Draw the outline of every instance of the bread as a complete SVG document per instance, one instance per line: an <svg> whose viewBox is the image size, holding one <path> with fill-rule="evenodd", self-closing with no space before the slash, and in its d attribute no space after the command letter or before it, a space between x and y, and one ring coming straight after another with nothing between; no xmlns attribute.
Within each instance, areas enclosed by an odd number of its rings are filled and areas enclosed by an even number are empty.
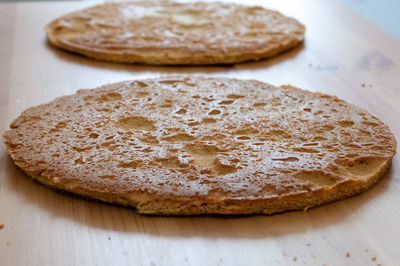
<svg viewBox="0 0 400 266"><path fill-rule="evenodd" d="M14 121L3 137L9 154L17 166L38 181L49 186L108 202L136 207L141 214L174 215L221 214L269 214L291 210L307 209L352 196L367 189L377 182L390 166L396 149L396 140L388 127L369 113L335 97L303 90L289 86L277 87L258 81L199 77L176 76L163 78L122 82L88 90L80 90L76 94L58 98L49 103L27 109Z"/></svg>
<svg viewBox="0 0 400 266"><path fill-rule="evenodd" d="M271 57L300 44L304 37L304 26L294 19L286 17L277 12L258 7L251 7L233 4L215 3L179 3L164 1L140 1L136 2L106 3L65 15L53 21L45 27L48 39L54 46L99 60L112 61L126 63L139 63L157 65L189 65L230 64Z"/></svg>

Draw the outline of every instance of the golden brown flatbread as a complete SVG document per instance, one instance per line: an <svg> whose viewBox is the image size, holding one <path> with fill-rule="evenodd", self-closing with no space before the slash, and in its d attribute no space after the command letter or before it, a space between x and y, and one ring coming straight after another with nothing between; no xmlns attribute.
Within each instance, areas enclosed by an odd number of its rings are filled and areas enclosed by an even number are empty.
<svg viewBox="0 0 400 266"><path fill-rule="evenodd" d="M36 180L49 186L109 202L136 207L139 213L165 215L224 214L265 214L310 208L352 196L371 187L389 168L396 149L396 141L389 128L371 114L333 96L301 90L290 86L278 87L254 80L176 76L172 77L115 83L89 90L80 90L76 94L58 98L49 103L30 108L22 113L11 125L11 129L4 134L7 152L19 167Z"/></svg>
<svg viewBox="0 0 400 266"><path fill-rule="evenodd" d="M96 59L126 63L138 63L158 65L189 65L230 64L271 57L298 45L303 41L305 29L303 25L294 19L284 16L278 12L262 8L222 3L179 3L164 1L140 1L136 2L107 3L65 15L48 24L46 28L48 40L55 46Z"/></svg>

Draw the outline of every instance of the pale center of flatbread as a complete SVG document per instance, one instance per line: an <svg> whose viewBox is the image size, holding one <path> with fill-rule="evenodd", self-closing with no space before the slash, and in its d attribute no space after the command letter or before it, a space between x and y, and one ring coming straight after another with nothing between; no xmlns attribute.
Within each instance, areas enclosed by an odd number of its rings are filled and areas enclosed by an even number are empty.
<svg viewBox="0 0 400 266"><path fill-rule="evenodd" d="M158 7L146 7L136 6L138 7L121 8L119 9L121 13L126 18L131 20L135 20L140 19L146 17L157 17L170 18L179 23L190 25L190 24L199 25L206 24L212 22L212 18L206 14L206 12L199 10L190 9L180 10L169 10L161 9Z"/></svg>

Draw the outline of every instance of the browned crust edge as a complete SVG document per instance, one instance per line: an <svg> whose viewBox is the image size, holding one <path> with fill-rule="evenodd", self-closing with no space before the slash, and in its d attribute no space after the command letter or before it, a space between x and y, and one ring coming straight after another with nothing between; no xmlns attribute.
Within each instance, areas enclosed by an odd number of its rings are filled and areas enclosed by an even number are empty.
<svg viewBox="0 0 400 266"><path fill-rule="evenodd" d="M60 40L47 33L48 41L54 46L76 54L84 55L84 56L101 61L123 63L131 64L136 63L150 65L205 65L230 64L241 63L251 61L256 61L273 57L293 48L300 46L303 40L293 39L286 44L282 44L272 48L259 49L251 53L235 54L221 54L215 53L208 55L201 55L194 53L179 57L175 55L171 56L168 55L174 52L165 53L167 54L162 56L156 54L148 55L139 52L126 54L125 53L119 54L100 50L92 49Z"/></svg>
<svg viewBox="0 0 400 266"><path fill-rule="evenodd" d="M291 195L278 196L274 198L264 199L243 199L245 200L236 199L205 201L197 198L181 200L176 200L164 198L157 198L145 192L138 191L127 195L120 195L116 193L102 192L80 187L72 187L67 184L56 184L53 180L40 175L35 175L21 168L18 161L13 161L22 171L30 176L35 180L47 186L69 192L81 196L85 196L105 202L110 203L133 207L137 209L138 213L142 214L172 216L176 215L181 216L188 216L208 214L229 215L240 215L259 214L270 215L287 211L306 210L351 197L369 189L379 181L390 168L394 154L387 161L383 163L375 174L367 179L350 179L336 184L330 187L325 187L317 190ZM12 159L13 157L11 149L7 144L7 152Z"/></svg>

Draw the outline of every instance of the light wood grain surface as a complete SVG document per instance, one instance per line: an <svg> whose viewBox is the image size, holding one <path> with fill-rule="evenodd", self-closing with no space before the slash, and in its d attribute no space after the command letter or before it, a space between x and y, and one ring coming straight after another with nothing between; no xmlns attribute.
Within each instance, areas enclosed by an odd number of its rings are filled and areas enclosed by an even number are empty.
<svg viewBox="0 0 400 266"><path fill-rule="evenodd" d="M5 146L0 143L0 225L5 224L0 231L0 265L240 265L400 265L400 162L398 154L389 173L372 189L356 197L304 212L292 212L278 215L231 218L209 217L146 217L138 215L133 209L112 206L79 198L53 191L31 180L15 166L5 152ZM64 13L94 4L93 2L27 3L0 3L0 133L7 129L10 122L28 107L47 102L58 96L72 93L81 88L92 88L103 84L124 80L180 73L186 73L259 79L276 85L291 84L302 88L336 95L345 100L366 109L389 125L400 141L400 42L335 1L308 0L304 1L275 1L257 1L258 2L301 20L307 26L306 39L303 46L275 59L226 67L156 67L136 65L126 65L98 62L52 48L46 43L44 27L49 21Z"/></svg>

